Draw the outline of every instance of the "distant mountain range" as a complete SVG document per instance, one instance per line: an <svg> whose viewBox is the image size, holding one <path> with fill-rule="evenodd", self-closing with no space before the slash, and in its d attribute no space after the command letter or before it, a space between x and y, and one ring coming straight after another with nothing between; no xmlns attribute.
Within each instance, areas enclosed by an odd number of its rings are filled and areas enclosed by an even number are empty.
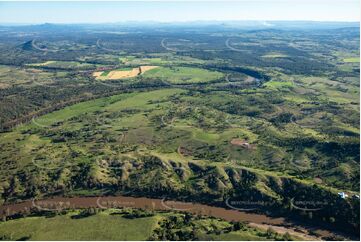
<svg viewBox="0 0 361 242"><path fill-rule="evenodd" d="M360 22L349 22L303 21L274 21L260 20L258 21L252 20L250 21L202 21L180 22L164 22L146 21L148 22L140 21L132 21L111 23L81 24L77 23L71 24L55 24L51 23L37 24L22 24L0 23L0 26L5 27L10 27L25 28L35 30L52 30L72 27L85 28L108 28L129 26L140 27L215 27L219 27L237 29L235 28L244 29L285 29L283 30L292 29L333 29L353 27L360 27Z"/></svg>

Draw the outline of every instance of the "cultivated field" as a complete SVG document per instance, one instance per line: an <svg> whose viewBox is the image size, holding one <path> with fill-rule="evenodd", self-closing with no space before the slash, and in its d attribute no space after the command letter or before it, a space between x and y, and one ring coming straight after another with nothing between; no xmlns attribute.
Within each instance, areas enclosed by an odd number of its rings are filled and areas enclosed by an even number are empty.
<svg viewBox="0 0 361 242"><path fill-rule="evenodd" d="M93 75L96 79L103 80L113 80L129 78L135 77L139 75L141 75L150 70L157 68L159 66L140 66L136 68L131 68L119 70L101 71L94 72Z"/></svg>

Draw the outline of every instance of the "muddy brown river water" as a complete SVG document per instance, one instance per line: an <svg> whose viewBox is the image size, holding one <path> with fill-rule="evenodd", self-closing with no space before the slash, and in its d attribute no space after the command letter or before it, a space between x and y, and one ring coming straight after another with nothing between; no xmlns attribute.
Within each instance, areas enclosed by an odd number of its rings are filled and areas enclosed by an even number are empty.
<svg viewBox="0 0 361 242"><path fill-rule="evenodd" d="M264 229L270 226L271 227L278 232L282 234L288 232L306 240L319 240L321 236L328 236L334 234L331 232L325 229L305 227L294 224L281 217L274 218L266 215L245 212L232 209L228 209L195 203L190 203L160 199L156 199L140 197L116 196L110 197L74 197L70 198L62 197L58 197L41 200L34 200L11 204L4 205L0 207L0 214L8 216L34 208L41 210L50 211L75 208L85 208L96 207L105 209L110 208L125 208L123 207L136 208L170 211L184 211L196 214L217 217L229 221L240 221L249 223L250 226ZM316 230L319 235L318 237L309 235L309 229Z"/></svg>

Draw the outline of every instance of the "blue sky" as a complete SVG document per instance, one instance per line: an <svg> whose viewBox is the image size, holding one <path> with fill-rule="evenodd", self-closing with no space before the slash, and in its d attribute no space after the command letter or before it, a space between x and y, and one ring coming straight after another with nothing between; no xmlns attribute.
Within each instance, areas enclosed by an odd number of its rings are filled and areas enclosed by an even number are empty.
<svg viewBox="0 0 361 242"><path fill-rule="evenodd" d="M128 21L158 21L162 22L183 21L208 20L304 20L327 21L359 21L360 15L360 6L358 0L237 0L231 1L129 1L95 2L97 1L57 2L34 2L30 1L22 2L12 2L0 1L0 23L102 23L106 23Z"/></svg>

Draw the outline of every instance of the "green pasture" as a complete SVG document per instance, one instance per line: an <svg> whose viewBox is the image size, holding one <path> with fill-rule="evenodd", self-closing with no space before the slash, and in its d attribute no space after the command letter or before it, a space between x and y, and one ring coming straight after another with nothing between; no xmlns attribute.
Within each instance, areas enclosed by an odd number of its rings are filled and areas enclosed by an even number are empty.
<svg viewBox="0 0 361 242"><path fill-rule="evenodd" d="M161 67L151 70L147 71L144 75L144 77L156 78L160 78L170 83L175 84L183 84L200 83L204 83L216 80L224 76L221 72L211 71L205 69L185 67Z"/></svg>

